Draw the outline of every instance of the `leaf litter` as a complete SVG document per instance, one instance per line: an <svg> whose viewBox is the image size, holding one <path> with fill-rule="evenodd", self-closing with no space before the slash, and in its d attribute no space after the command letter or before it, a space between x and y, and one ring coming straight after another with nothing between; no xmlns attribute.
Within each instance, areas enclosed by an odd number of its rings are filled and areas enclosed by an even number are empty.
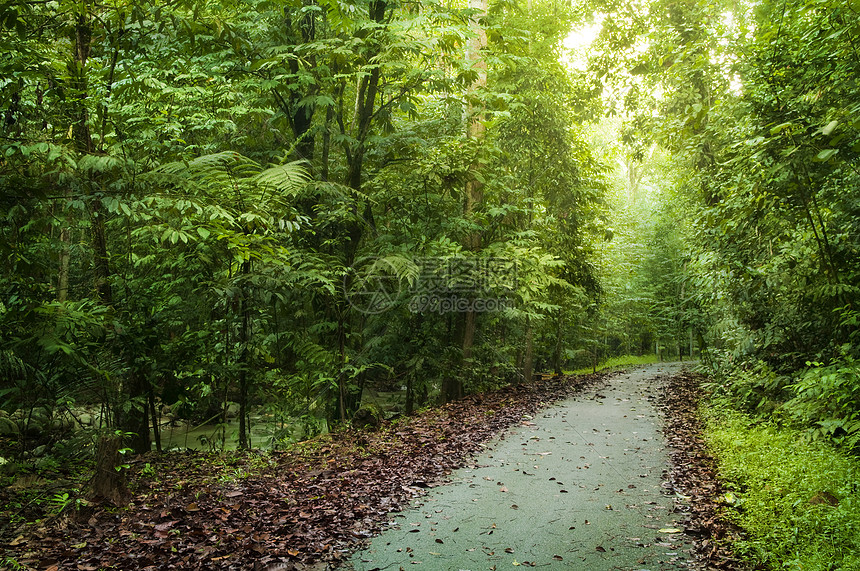
<svg viewBox="0 0 860 571"><path fill-rule="evenodd" d="M346 429L296 445L287 451L262 454L255 451L222 455L195 452L141 457L132 462L130 479L136 483L135 495L125 509L90 504L70 516L15 529L5 550L29 569L210 569L283 571L334 568L389 523L389 513L401 511L478 452L497 433L524 420L546 406L608 376L599 374L548 379L469 397L397 422L387 422L375 432ZM720 502L726 493L716 475L715 463L706 450L697 413L703 377L684 371L666 380L661 406L666 419L665 433L673 461L670 482L687 517L678 525L693 538L699 568L739 571L748 569L731 551L731 542L744 532L720 515ZM157 476L143 476L140 469L148 463Z"/></svg>
<svg viewBox="0 0 860 571"><path fill-rule="evenodd" d="M519 424L550 404L573 395L583 387L604 379L608 373L590 375L555 377L468 397L398 421L386 422L378 430L366 431L347 428L293 446L288 451L261 453L256 451L210 454L193 451L163 455L148 454L132 461L128 479L136 484L129 506L120 509L107 505L89 505L68 516L15 530L16 541L6 544L6 552L27 568L50 569L210 569L270 571L310 570L335 567L389 523L389 514L403 509L482 449L483 444L507 427ZM140 471L148 464L147 476Z"/></svg>
<svg viewBox="0 0 860 571"><path fill-rule="evenodd" d="M732 542L743 536L743 530L722 516L720 501L726 492L717 476L716 462L707 450L698 413L699 404L704 395L701 386L707 377L691 372L683 371L668 378L664 384L660 406L665 419L664 434L669 447L672 466L669 476L669 487L676 493L678 509L686 511L686 518L678 523L685 533L694 538L694 552L699 568L734 571L747 571L750 567L734 555L731 549ZM668 534L680 531L673 528L658 530Z"/></svg>

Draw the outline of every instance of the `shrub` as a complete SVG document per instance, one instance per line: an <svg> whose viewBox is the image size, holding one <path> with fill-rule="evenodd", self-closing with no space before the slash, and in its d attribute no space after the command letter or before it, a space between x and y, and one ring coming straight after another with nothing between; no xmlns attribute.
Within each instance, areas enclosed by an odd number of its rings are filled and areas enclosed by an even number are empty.
<svg viewBox="0 0 860 571"><path fill-rule="evenodd" d="M860 569L860 500L856 491L860 478L860 461L823 442L811 442L803 437L803 432L769 423L758 423L742 413L710 410L707 414L706 435L710 449L719 462L720 476L735 493L726 499L726 514L749 532L749 537L735 545L738 552L756 564L763 564L773 569L802 569L806 571L841 569Z"/></svg>

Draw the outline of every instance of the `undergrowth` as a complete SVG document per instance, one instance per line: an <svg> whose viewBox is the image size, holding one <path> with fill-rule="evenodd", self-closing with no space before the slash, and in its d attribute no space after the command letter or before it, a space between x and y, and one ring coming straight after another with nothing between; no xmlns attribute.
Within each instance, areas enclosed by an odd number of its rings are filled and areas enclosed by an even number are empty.
<svg viewBox="0 0 860 571"><path fill-rule="evenodd" d="M721 477L728 488L735 490L723 498L728 516L748 532L747 538L735 544L736 551L757 566L763 565L771 569L801 569L805 571L860 569L860 499L857 492L860 481L860 460L823 442L804 439L804 432L753 419L739 412L717 408L706 411L706 435L710 449L718 461Z"/></svg>
<svg viewBox="0 0 860 571"><path fill-rule="evenodd" d="M596 367L596 371L600 371L634 365L642 365L655 363L659 361L657 354L642 355L644 356L630 355L625 355L608 359L602 362ZM568 374L578 375L591 373L595 370L592 366L571 371Z"/></svg>
<svg viewBox="0 0 860 571"><path fill-rule="evenodd" d="M830 443L848 452L860 453L860 362L853 357L851 346L845 345L840 348L840 354L826 363L813 361L807 362L805 368L789 373L779 374L764 361L752 360L741 366L734 366L715 376L722 382L713 382L709 388L716 400L730 402L732 407L747 413L753 418L776 421L787 426L804 431L806 438Z"/></svg>

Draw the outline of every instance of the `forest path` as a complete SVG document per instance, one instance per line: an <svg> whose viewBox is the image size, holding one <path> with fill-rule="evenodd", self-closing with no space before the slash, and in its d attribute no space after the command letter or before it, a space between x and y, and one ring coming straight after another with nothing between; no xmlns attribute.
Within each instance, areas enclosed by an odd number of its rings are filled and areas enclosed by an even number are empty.
<svg viewBox="0 0 860 571"><path fill-rule="evenodd" d="M683 516L680 504L685 500L664 487L669 464L662 419L656 407L664 378L681 371L686 363L646 365L612 377L542 411L499 435L471 464L452 473L449 485L442 486L416 501L415 508L395 515L390 529L372 540L367 548L356 553L343 568L359 571L411 569L464 570L506 569L516 565L556 569L625 570L668 570L689 568L691 539L675 527Z"/></svg>

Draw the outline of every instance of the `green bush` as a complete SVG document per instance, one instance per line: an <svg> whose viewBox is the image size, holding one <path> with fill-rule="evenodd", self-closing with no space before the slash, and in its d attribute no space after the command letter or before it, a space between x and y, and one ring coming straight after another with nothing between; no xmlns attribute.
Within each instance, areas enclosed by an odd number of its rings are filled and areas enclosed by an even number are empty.
<svg viewBox="0 0 860 571"><path fill-rule="evenodd" d="M855 449L860 445L860 364L851 357L848 347L845 347L841 358L827 365L816 362L807 363L810 367L791 388L795 394L794 398L784 404L785 410L795 423L806 428L809 435L816 439L829 440L850 450Z"/></svg>
<svg viewBox="0 0 860 571"><path fill-rule="evenodd" d="M778 427L771 423L758 423L742 413L712 409L706 413L706 435L709 447L718 461L721 478L733 492L725 498L726 514L748 531L749 537L735 544L737 551L757 565L763 564L772 569L802 569L806 571L842 569L860 569L860 500L856 491L860 478L860 461L822 442L810 442L801 431Z"/></svg>
<svg viewBox="0 0 860 571"><path fill-rule="evenodd" d="M784 401L792 396L787 387L791 381L790 377L777 374L763 361L756 360L743 366L737 366L721 377L721 382L711 384L707 387L716 400L728 400L731 408L735 408L757 417L765 417L774 413Z"/></svg>
<svg viewBox="0 0 860 571"><path fill-rule="evenodd" d="M651 364L659 362L659 357L655 354L647 354L642 356L634 355L625 355L608 359L602 362L597 367L598 371L617 368L641 365ZM593 371L593 367L586 367L581 369L577 369L569 372L569 374L587 374Z"/></svg>

